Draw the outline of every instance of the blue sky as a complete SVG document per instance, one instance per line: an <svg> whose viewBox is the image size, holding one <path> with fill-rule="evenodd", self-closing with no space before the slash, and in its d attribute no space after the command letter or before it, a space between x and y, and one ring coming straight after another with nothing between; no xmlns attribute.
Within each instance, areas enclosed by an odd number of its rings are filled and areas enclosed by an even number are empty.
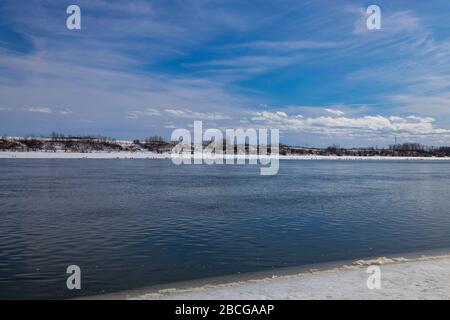
<svg viewBox="0 0 450 320"><path fill-rule="evenodd" d="M446 1L271 1L201 1L197 0L169 1L65 1L3 0L0 4L0 134L12 135L45 134L55 131L71 134L94 134L129 139L159 134L168 138L174 128L189 128L195 120L203 120L204 126L218 128L259 127L280 128L283 143L322 146L335 143L345 146L376 145L382 146L393 143L395 136L400 142L413 141L438 145L450 144L450 2ZM66 7L71 4L80 5L82 17L82 30L66 29ZM366 9L371 3L381 7L382 30L366 29Z"/></svg>

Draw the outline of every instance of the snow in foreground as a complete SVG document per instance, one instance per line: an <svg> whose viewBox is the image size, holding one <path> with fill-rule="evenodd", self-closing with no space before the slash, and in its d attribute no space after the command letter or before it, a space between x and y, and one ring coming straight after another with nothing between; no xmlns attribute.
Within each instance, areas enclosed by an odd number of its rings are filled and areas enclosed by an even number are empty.
<svg viewBox="0 0 450 320"><path fill-rule="evenodd" d="M252 280L216 285L206 285L199 287L187 289L167 289L135 296L129 295L127 299L171 299L175 300L182 299L234 299L238 300L259 299L407 299L450 299L450 255L433 257L423 257L415 259L393 259L383 258L366 261L357 261L350 266L346 266L324 271L312 271L307 273L256 280ZM366 283L369 276L366 272L367 265L378 265L381 269L381 289L368 289Z"/></svg>

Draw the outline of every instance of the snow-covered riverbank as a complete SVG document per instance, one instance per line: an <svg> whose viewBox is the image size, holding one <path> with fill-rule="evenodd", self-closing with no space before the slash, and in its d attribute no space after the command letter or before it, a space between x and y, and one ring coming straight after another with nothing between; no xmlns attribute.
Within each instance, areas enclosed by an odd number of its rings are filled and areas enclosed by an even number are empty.
<svg viewBox="0 0 450 320"><path fill-rule="evenodd" d="M61 152L0 152L0 159L170 159L172 155L168 153L162 154L151 152L97 152L83 153ZM306 155L281 155L277 157L281 160L423 160L450 161L450 157L393 157L371 156L366 157L350 156L328 156ZM234 158L239 157L249 158L247 156L234 156Z"/></svg>
<svg viewBox="0 0 450 320"><path fill-rule="evenodd" d="M86 153L64 152L0 152L0 159L165 159L171 156L167 154L159 154L151 152L92 152Z"/></svg>
<svg viewBox="0 0 450 320"><path fill-rule="evenodd" d="M204 284L196 287L180 288L176 287L147 292L140 290L134 293L109 295L96 297L102 299L112 298L139 299L168 299L172 300L223 299L249 300L272 299L450 299L450 255L441 255L439 256L423 256L416 258L380 258L372 260L360 260L350 264L322 271L314 270L297 274L259 279L231 282L219 284ZM367 289L367 279L371 274L366 273L369 265L379 265L381 272L381 289Z"/></svg>

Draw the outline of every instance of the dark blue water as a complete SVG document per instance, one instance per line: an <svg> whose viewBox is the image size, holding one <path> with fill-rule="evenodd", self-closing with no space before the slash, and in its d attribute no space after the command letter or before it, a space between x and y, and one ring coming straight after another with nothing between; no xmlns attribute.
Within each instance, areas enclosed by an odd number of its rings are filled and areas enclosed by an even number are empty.
<svg viewBox="0 0 450 320"><path fill-rule="evenodd" d="M282 161L277 176L260 176L258 166L193 165L189 166L175 166L168 160L0 160L0 298L57 298L117 291L170 282L331 261L450 247L450 162L398 161ZM66 267L72 264L80 265L82 272L82 290L75 292L66 289Z"/></svg>

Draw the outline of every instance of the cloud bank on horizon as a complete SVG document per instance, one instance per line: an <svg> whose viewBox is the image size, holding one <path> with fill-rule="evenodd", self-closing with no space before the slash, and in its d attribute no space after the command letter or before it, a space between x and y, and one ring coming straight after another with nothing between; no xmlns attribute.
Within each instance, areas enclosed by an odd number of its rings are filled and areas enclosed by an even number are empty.
<svg viewBox="0 0 450 320"><path fill-rule="evenodd" d="M205 127L227 128L268 126L280 129L283 143L310 145L388 145L395 140L441 145L450 143L450 2L443 0L425 1L372 1L381 7L382 30L366 29L366 2L357 0L332 1L264 0L241 1L201 0L167 1L156 0L106 1L77 0L73 3L81 7L82 30L67 30L66 1L7 0L0 3L0 134L14 135L45 134L56 131L68 134L98 134L120 138L142 138L156 134L168 137L174 128L189 128L195 120L203 120Z"/></svg>

